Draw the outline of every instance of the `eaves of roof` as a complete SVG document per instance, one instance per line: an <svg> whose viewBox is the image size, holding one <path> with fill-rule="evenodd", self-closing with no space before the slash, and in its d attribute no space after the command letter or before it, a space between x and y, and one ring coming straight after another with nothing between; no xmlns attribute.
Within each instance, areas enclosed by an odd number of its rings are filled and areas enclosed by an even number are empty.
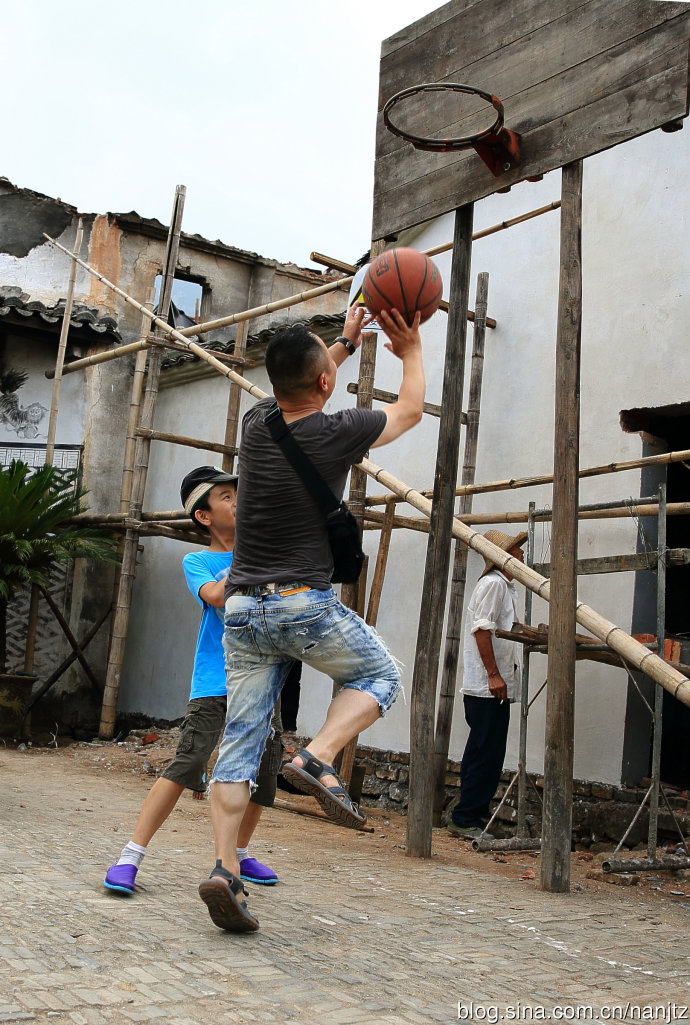
<svg viewBox="0 0 690 1025"><path fill-rule="evenodd" d="M248 336L246 348L248 355L254 352L262 352L273 336L280 331L298 324L303 324L323 338L327 342L334 337L342 328L344 321L345 313L339 314L316 314L311 319L298 321L292 320L274 325L259 332ZM162 370L179 366L188 362L198 362L201 358L190 352L181 352L174 350L168 350L162 362ZM234 352L234 339L223 343L219 341L208 342L197 336L193 340L203 348L210 349L216 352L230 354Z"/></svg>
<svg viewBox="0 0 690 1025"><path fill-rule="evenodd" d="M261 264L268 267L282 268L319 283L330 280L332 276L314 268L304 268L292 263L285 264L252 251L247 251L227 244L219 240L212 241L200 235L181 232L180 244L195 251L208 253L214 255L225 255L237 262L251 264ZM163 241L167 240L169 228L155 218L144 218L135 211L127 213L110 212L107 216L123 230Z"/></svg>
<svg viewBox="0 0 690 1025"><path fill-rule="evenodd" d="M51 326L59 323L64 319L65 299L60 299L53 305L47 305L39 300L31 300L29 295L14 286L0 286L0 317L7 318L11 321L14 316L20 324L22 319L27 320L34 318L42 321ZM99 335L108 335L111 340L123 341L117 329L117 319L109 314L99 315L98 309L74 302L70 319L70 326L76 329L87 328Z"/></svg>

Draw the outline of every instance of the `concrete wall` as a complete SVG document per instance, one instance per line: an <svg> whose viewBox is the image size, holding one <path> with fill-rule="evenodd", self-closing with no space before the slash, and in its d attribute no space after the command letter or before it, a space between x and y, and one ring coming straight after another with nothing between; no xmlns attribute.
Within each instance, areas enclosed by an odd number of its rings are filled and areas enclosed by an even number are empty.
<svg viewBox="0 0 690 1025"><path fill-rule="evenodd" d="M89 512L119 512L123 459L131 392L133 357L126 357L65 376L61 384L56 444L83 446L83 484L88 490ZM43 239L44 230L72 251L75 245L78 214L75 208L0 180L0 286L11 286L30 300L51 308L67 294L71 261ZM203 285L202 318L215 319L277 300L325 283L320 272L283 264L197 236L182 235L176 275ZM81 257L135 300L143 304L162 269L168 228L134 214L85 214ZM55 364L61 320L51 326L37 316L18 319L18 328L0 316L0 369L23 369L29 376L17 395L21 407L34 407L34 421L21 431L0 416L0 446L29 440L38 445L46 443L53 384L43 374ZM111 602L113 569L78 562L62 600L74 634L81 638ZM81 267L76 273L74 306L88 306L99 316L113 315L123 344L141 337L141 313ZM74 728L79 721L98 724L99 703L87 689L84 702L75 701L73 694L85 688L81 669L69 670L38 709ZM344 308L344 294L333 293L302 305L300 309L268 314L252 322L253 332L300 317L337 312ZM112 347L114 338L85 328L69 330L67 361ZM105 678L108 629L106 625L88 651L97 678ZM153 445L152 462L154 480L175 457L170 447ZM48 661L38 661L37 670L44 676L54 668L66 646L59 634L55 647L49 644ZM212 332L208 337L214 344L229 344L235 336L235 326ZM211 437L222 442L226 416L224 407ZM210 436L207 419L182 433ZM178 504L178 486L166 498L166 507ZM189 449L176 452L180 459L198 460ZM227 382L218 377L221 390L227 395ZM151 713L164 714L154 706Z"/></svg>
<svg viewBox="0 0 690 1025"><path fill-rule="evenodd" d="M683 173L689 157L690 130L673 135L654 134L588 160L585 165L583 242L584 264L581 466L635 458L641 454L641 438L621 432L618 411L634 406L667 405L688 400L689 357L686 337L690 311L687 275L690 204ZM559 213L553 212L475 243L471 275L489 271L489 313L499 324L487 334L477 473L478 482L547 473L552 469L554 372L559 255ZM121 708L172 718L181 715L187 696L199 612L185 589L180 565L183 549L175 543L158 540L145 542L123 682ZM405 697L361 739L372 748L408 751L410 691L427 536L398 530L393 536L378 629L404 665ZM625 720L626 676L621 670L580 662L577 671L575 776L614 783L620 782ZM204 375L178 384L171 377L158 405L159 428L198 436L222 436L228 385L220 379ZM373 460L418 489L433 487L437 422L426 416L423 425L383 450L373 451ZM560 198L560 173L555 171L538 184L525 184L476 204L475 231ZM212 454L168 448L157 453L150 476L148 508L177 506L179 479L193 464L218 461ZM622 627L630 629L634 582L630 574L580 578L579 597ZM635 552L637 527L633 520L601 520L581 525L580 557ZM423 329L430 402L440 402L446 318L439 312ZM582 504L640 495L640 471L582 480ZM319 727L330 697L330 683L306 672L298 731L308 737ZM526 510L529 501L550 503L549 486L475 497L474 509L480 512ZM445 217L399 240L422 249L452 239L452 217ZM528 768L539 773L543 762L544 696L531 711ZM377 365L376 386L397 391L400 378L398 362L381 348ZM353 403L345 385L356 378L356 360L345 363L330 408ZM460 759L466 735L459 696L449 757ZM546 677L546 658L535 656L531 677L534 694ZM537 559L548 559L550 530L547 524L537 530ZM506 765L516 765L518 722L514 715ZM471 586L484 566L478 556L470 552L468 581ZM548 606L537 600L532 621L548 621ZM375 558L378 534L366 532L366 549ZM450 278L450 257L437 257L447 286ZM249 376L265 387L264 371L257 369ZM384 490L372 483L370 494Z"/></svg>

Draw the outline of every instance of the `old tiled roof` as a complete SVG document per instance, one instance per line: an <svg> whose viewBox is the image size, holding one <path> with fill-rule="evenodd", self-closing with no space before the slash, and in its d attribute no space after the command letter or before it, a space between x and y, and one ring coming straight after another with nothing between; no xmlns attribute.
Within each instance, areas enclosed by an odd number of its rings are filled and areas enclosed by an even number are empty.
<svg viewBox="0 0 690 1025"><path fill-rule="evenodd" d="M39 300L33 300L17 286L0 286L0 317L14 316L28 319L37 318L49 325L59 324L64 317L65 299L59 299L54 305L47 305ZM88 327L91 331L102 335L107 334L109 338L118 341L122 340L117 328L117 319L109 314L100 314L98 308L93 308L81 303L74 303L70 319L70 326L77 329Z"/></svg>
<svg viewBox="0 0 690 1025"><path fill-rule="evenodd" d="M272 337L279 331L299 323L305 324L309 329L321 335L334 335L341 330L344 322L344 314L318 314L306 320L294 320L278 323L255 334L250 334L247 339L247 354L253 350L263 350ZM181 365L187 362L201 359L193 353L168 350L162 362L163 369ZM232 354L234 350L234 340L225 341L215 340L210 342L201 336L197 336L193 340L202 347L218 352Z"/></svg>

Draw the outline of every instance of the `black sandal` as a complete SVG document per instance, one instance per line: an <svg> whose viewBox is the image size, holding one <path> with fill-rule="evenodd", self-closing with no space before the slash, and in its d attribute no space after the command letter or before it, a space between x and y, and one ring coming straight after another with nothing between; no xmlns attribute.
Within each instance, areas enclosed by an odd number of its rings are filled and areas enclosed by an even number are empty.
<svg viewBox="0 0 690 1025"><path fill-rule="evenodd" d="M332 766L325 763L305 749L301 749L296 756L304 760L304 766L297 766L293 761L284 766L282 772L301 791L315 797L328 817L338 824L352 828L360 828L366 821L366 816L359 811L357 804L352 801L342 781ZM338 781L339 786L327 787L319 781L324 775L333 775Z"/></svg>
<svg viewBox="0 0 690 1025"><path fill-rule="evenodd" d="M211 918L216 926L230 932L245 932L259 930L259 922L248 910L246 902L239 899L238 894L248 895L241 880L223 868L222 861L218 860L208 879L199 884L199 895L207 906Z"/></svg>

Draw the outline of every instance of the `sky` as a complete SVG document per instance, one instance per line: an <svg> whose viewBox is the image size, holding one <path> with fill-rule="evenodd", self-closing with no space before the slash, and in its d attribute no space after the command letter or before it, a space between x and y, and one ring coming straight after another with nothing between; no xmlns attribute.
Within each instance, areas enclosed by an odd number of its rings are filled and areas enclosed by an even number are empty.
<svg viewBox="0 0 690 1025"><path fill-rule="evenodd" d="M209 0L152 2L148 0L24 0L21 5L4 0L2 13L4 105L0 174L19 186L62 199L84 213L130 212L169 223L176 184L186 185L183 230L285 262L309 267L312 250L354 263L370 246L380 41L440 6L440 0Z"/></svg>

